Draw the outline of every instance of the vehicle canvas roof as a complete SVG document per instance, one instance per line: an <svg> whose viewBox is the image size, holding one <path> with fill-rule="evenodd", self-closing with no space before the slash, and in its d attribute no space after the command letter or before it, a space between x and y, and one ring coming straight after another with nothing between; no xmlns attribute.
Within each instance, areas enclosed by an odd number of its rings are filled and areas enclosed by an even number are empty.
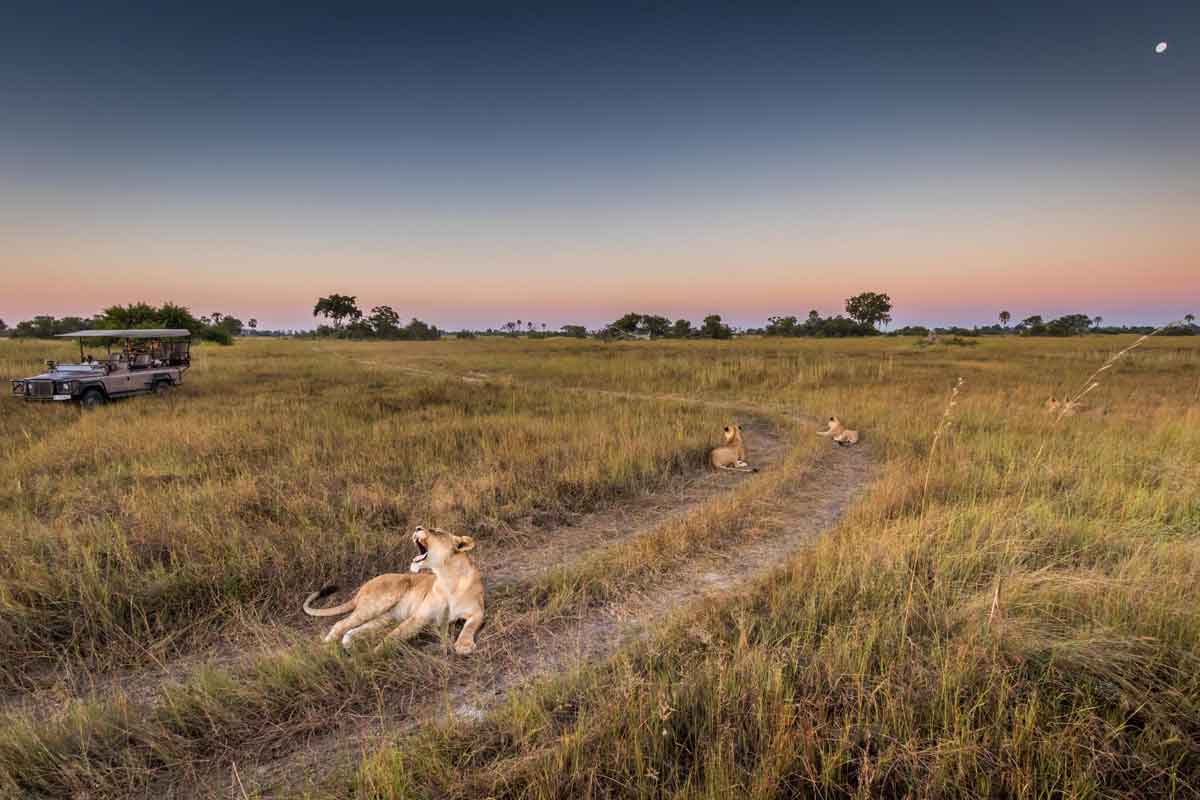
<svg viewBox="0 0 1200 800"><path fill-rule="evenodd" d="M191 332L185 329L130 329L126 330L84 330L58 335L58 338L171 338L191 337Z"/></svg>

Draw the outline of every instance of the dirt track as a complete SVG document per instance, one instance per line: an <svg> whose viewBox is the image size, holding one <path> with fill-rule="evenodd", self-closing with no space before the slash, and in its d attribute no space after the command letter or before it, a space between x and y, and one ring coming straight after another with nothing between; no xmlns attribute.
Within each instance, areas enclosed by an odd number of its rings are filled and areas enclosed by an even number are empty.
<svg viewBox="0 0 1200 800"><path fill-rule="evenodd" d="M735 552L703 550L672 566L648 589L635 589L617 601L598 603L548 625L521 614L495 614L480 634L478 655L453 663L442 686L431 686L427 695L380 698L373 712L360 707L335 710L330 721L308 735L257 748L234 743L195 775L163 775L160 785L148 787L145 796L240 797L243 790L264 797L293 797L297 788L350 765L381 741L402 736L451 713L468 720L478 718L509 691L580 662L608 656L632 637L646 634L665 618L664 608L677 611L706 596L727 593L770 570L834 525L870 476L870 448L831 448L785 477L784 485L770 494L752 536L738 540ZM667 490L551 528L521 527L479 551L476 559L491 592L507 597L551 571L651 531L672 520L684 518L757 476L733 473L707 472L675 480ZM157 668L87 676L84 680L62 681L26 695L9 706L48 716L65 695L101 700L118 690L136 703L153 705L163 685L184 679L204 666L240 667L268 654L318 636L329 621L294 618L265 633L255 645L188 654ZM695 402L737 413L744 426L752 460L768 477L785 468L790 445L784 433L761 408L691 400L683 397L601 392L634 400ZM486 379L471 374L461 379L480 383ZM807 425L816 420L792 415ZM398 366L423 375L437 374Z"/></svg>
<svg viewBox="0 0 1200 800"><path fill-rule="evenodd" d="M479 719L507 693L541 677L608 656L633 637L644 635L671 614L686 614L688 605L710 596L727 594L749 581L765 575L835 524L870 477L871 461L868 449L831 448L798 477L795 483L773 499L769 521L750 542L738 542L736 558L724 552L709 552L678 566L650 589L633 593L621 601L592 607L564 623L541 629L515 625L484 630L478 652L489 655L471 661L462 675L430 699L412 701L401 712L359 717L325 735L317 736L281 759L240 766L240 778L248 789L268 798L289 798L305 784L337 767L350 767L381 742L414 732L450 714L469 721ZM193 797L228 797L229 786L214 790L210 776L192 784Z"/></svg>
<svg viewBox="0 0 1200 800"><path fill-rule="evenodd" d="M406 698L398 708L350 718L333 730L311 738L281 758L241 764L236 779L261 797L287 798L335 769L350 767L375 746L413 732L450 714L469 721L478 719L509 692L532 681L611 654L631 638L646 634L670 612L685 614L688 604L726 593L769 572L834 525L870 478L872 462L870 447L830 447L771 498L767 521L751 540L739 542L735 559L727 552L709 551L678 565L650 589L634 592L622 600L591 607L574 618L546 628L521 625L486 626L479 639L481 658L473 658L455 679L426 699ZM573 559L653 527L670 517L684 516L717 493L753 476L711 472L669 500L648 498L654 511L639 519L625 511L598 513L574 531L554 531L554 547L506 574L504 566L498 569L499 583L532 576L561 564L563 555ZM767 472L781 465L788 448L759 407L692 400L684 397L598 390L604 394L636 400L692 402L738 412L746 422L747 440L757 454L752 460ZM229 797L233 783L215 789L212 773L192 782L186 797ZM793 418L815 426L817 418L794 414ZM472 374L462 379L478 383L483 378ZM426 376L437 374L423 370L411 370Z"/></svg>

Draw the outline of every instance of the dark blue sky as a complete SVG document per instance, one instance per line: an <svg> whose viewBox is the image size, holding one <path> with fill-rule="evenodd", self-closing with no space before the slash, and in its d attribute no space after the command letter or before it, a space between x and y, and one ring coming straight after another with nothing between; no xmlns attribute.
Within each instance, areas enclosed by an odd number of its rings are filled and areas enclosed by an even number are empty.
<svg viewBox="0 0 1200 800"><path fill-rule="evenodd" d="M1173 295L1191 293L1188 223L1199 204L1196 142L1200 139L1200 4L1192 2L1056 4L690 4L499 8L495 5L257 6L250 4L17 4L0 27L0 181L0 235L17 245L0 259L0 272L40 304L74 286L63 311L91 309L88 276L98 269L148 283L148 294L204 305L223 302L282 324L303 322L308 295L344 290L453 323L487 324L540 315L552 322L603 319L627 306L693 315L716 309L748 322L817 305L830 313L850 289L891 289L901 318L991 319L996 288L1019 284L1009 304L1040 312L1076 311L1070 287L1093 277L1080 303L1133 319L1175 313L1172 298L1130 281L1131 268L1179 282ZM0 316L47 311L0 298ZM514 274L538 288L514 289Z"/></svg>

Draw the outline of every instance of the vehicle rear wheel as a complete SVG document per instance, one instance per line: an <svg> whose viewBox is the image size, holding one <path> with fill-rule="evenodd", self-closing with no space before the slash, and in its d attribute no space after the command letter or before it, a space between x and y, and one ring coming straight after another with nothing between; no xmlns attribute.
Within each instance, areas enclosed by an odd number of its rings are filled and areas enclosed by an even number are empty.
<svg viewBox="0 0 1200 800"><path fill-rule="evenodd" d="M97 389L89 389L80 397L80 405L85 409L94 409L105 404L108 400L101 391Z"/></svg>

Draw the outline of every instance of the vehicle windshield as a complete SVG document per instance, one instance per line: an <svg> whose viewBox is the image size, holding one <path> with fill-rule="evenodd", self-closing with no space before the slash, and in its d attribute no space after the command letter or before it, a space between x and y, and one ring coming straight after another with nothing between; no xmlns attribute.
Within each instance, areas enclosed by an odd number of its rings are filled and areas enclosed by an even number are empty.
<svg viewBox="0 0 1200 800"><path fill-rule="evenodd" d="M96 368L92 365L85 364L73 365L68 365L60 364L55 368L59 371L66 372L89 372Z"/></svg>

